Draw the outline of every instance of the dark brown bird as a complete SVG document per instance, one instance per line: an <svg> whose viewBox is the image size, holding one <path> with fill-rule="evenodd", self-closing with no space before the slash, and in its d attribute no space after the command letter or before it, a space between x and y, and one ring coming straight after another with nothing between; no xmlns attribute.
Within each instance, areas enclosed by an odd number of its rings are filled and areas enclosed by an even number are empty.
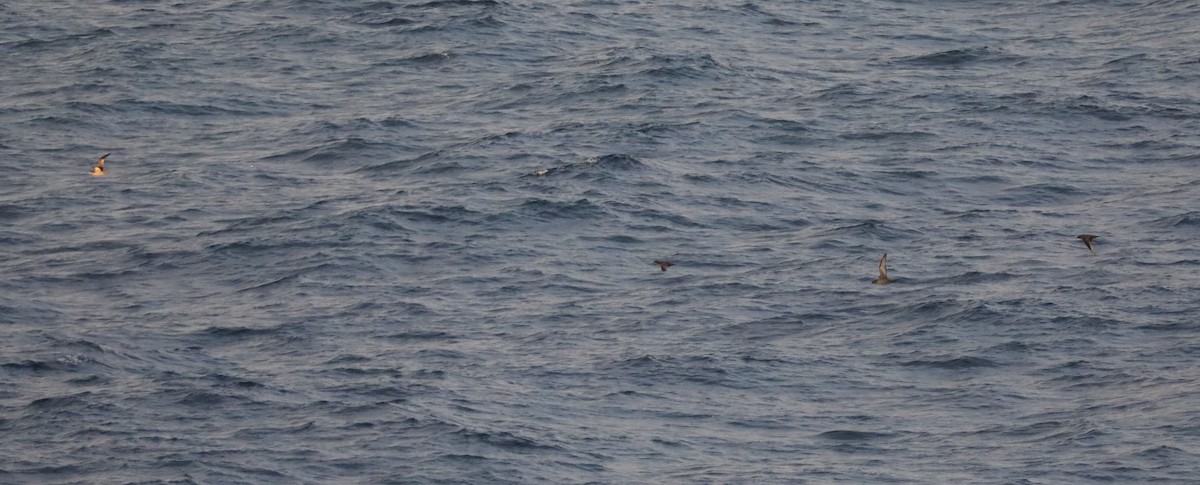
<svg viewBox="0 0 1200 485"><path fill-rule="evenodd" d="M99 176L104 175L108 173L104 166L106 159L110 154L107 153L98 159L96 167L92 169L89 173L95 176Z"/></svg>
<svg viewBox="0 0 1200 485"><path fill-rule="evenodd" d="M1094 253L1092 242L1098 236L1084 234L1076 237L1081 240L1082 240L1089 250Z"/></svg>
<svg viewBox="0 0 1200 485"><path fill-rule="evenodd" d="M872 284L883 285L889 284L892 280L888 278L887 271L887 253L885 253L882 258L879 265L879 271L880 273L877 279L872 280Z"/></svg>
<svg viewBox="0 0 1200 485"><path fill-rule="evenodd" d="M667 268L674 265L672 262L665 260L654 260L654 264L658 266L661 270L665 272Z"/></svg>

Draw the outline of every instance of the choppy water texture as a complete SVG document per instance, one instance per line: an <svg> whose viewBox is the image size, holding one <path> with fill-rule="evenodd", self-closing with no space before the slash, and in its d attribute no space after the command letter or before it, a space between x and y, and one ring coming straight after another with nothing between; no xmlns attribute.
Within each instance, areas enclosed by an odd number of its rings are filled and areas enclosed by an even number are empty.
<svg viewBox="0 0 1200 485"><path fill-rule="evenodd" d="M1200 322L1200 4L1194 1L968 2L850 0L809 2L481 1L385 1L51 2L15 0L0 5L0 243L0 483L853 483L1193 483L1200 474ZM885 251L895 284L870 285ZM112 152L104 178L86 174L104 152ZM1094 255L1074 236L1098 234Z"/></svg>

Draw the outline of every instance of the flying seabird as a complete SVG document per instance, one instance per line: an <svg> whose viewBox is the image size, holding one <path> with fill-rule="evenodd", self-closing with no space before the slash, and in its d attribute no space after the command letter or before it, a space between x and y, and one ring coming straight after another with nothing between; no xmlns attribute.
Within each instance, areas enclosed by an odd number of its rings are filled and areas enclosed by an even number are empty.
<svg viewBox="0 0 1200 485"><path fill-rule="evenodd" d="M1076 237L1084 242L1084 243L1091 252L1094 253L1092 242L1097 236L1084 234L1085 235L1079 235Z"/></svg>
<svg viewBox="0 0 1200 485"><path fill-rule="evenodd" d="M879 271L880 273L877 279L872 280L872 284L883 285L889 284L892 280L888 278L887 271L887 253L885 253L882 258L879 265Z"/></svg>
<svg viewBox="0 0 1200 485"><path fill-rule="evenodd" d="M654 260L654 264L658 266L662 271L666 271L668 267L673 266L672 262L665 260Z"/></svg>
<svg viewBox="0 0 1200 485"><path fill-rule="evenodd" d="M110 154L106 153L98 159L96 167L92 169L89 173L95 176L99 176L104 175L108 173L104 167L106 159Z"/></svg>

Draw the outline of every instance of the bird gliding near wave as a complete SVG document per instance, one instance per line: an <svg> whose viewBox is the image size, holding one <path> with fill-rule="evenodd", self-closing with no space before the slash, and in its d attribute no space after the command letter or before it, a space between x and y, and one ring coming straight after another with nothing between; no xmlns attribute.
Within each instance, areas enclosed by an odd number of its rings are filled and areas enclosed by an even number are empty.
<svg viewBox="0 0 1200 485"><path fill-rule="evenodd" d="M880 273L877 279L872 280L872 284L883 285L889 284L892 280L888 277L887 272L887 253L885 253L882 258L879 265L879 269Z"/></svg>
<svg viewBox="0 0 1200 485"><path fill-rule="evenodd" d="M1089 250L1094 253L1092 242L1098 236L1084 234L1076 237L1081 240L1082 240Z"/></svg>
<svg viewBox="0 0 1200 485"><path fill-rule="evenodd" d="M665 260L654 260L654 264L658 266L661 270L665 272L667 268L674 265L672 262Z"/></svg>
<svg viewBox="0 0 1200 485"><path fill-rule="evenodd" d="M97 164L89 173L95 176L99 176L104 175L108 173L104 167L106 159L111 153L106 153L98 159Z"/></svg>

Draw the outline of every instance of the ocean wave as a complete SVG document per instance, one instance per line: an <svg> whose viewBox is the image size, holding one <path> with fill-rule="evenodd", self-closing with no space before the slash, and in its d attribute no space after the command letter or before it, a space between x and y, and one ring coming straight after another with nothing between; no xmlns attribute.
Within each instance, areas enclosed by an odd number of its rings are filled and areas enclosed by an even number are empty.
<svg viewBox="0 0 1200 485"><path fill-rule="evenodd" d="M787 482L802 477L840 483L913 482L933 475L960 482L1189 482L1200 470L1182 444L1199 436L1187 426L1194 380L1181 364L1195 360L1196 234L1197 93L1195 1L1063 2L1015 6L961 2L892 2L881 8L813 2L717 3L440 1L286 2L267 0L157 7L129 0L83 9L44 4L0 5L0 41L14 67L0 71L0 244L0 327L5 335L0 382L2 482L134 483L161 476L188 482L285 483L382 482L546 483ZM870 284L886 251L897 285ZM99 155L111 152L108 175L88 175ZM1100 235L1094 254L1073 238L1083 231Z"/></svg>
<svg viewBox="0 0 1200 485"><path fill-rule="evenodd" d="M931 67L960 67L973 64L995 62L1014 63L1021 58L1007 53L1003 49L985 46L954 49L919 55L897 58L892 61L893 65Z"/></svg>

